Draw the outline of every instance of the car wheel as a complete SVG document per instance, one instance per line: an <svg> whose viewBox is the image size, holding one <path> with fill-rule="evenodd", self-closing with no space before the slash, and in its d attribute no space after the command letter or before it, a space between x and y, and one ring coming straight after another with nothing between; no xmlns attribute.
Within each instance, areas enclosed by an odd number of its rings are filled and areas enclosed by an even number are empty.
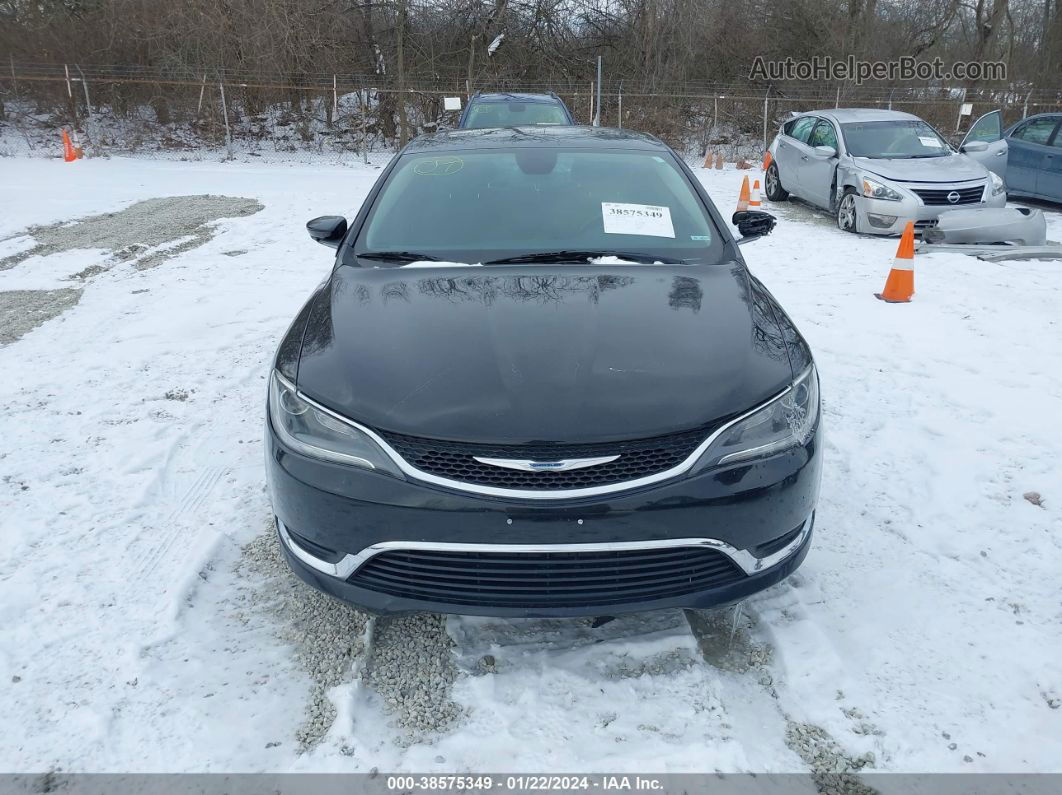
<svg viewBox="0 0 1062 795"><path fill-rule="evenodd" d="M782 187L778 171L777 164L772 162L768 168L765 177L765 191L767 199L773 202L777 202L786 201L789 197L789 193Z"/></svg>
<svg viewBox="0 0 1062 795"><path fill-rule="evenodd" d="M858 212L856 202L856 191L852 188L846 188L837 208L837 224L838 228L844 231L852 233L858 233Z"/></svg>

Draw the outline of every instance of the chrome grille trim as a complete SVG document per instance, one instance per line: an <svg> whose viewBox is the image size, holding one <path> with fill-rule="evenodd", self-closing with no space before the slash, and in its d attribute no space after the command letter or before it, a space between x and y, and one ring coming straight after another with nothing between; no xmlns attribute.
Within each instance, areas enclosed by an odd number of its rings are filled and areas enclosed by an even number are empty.
<svg viewBox="0 0 1062 795"><path fill-rule="evenodd" d="M632 480L584 488L557 490L536 490L514 489L467 483L437 476L413 467L383 438L372 429L327 408L298 390L279 374L274 375L314 408L341 422L351 426L371 438L393 461L398 468L411 479L455 490L488 496L532 500L553 500L576 499L631 490L663 481L687 472L714 441L730 428L791 391L792 385L787 386L776 394L740 415L719 426L683 461L667 470ZM799 381L803 373L794 380Z"/></svg>
<svg viewBox="0 0 1062 795"><path fill-rule="evenodd" d="M804 521L796 537L776 552L759 559L747 550L741 550L721 540L709 538L692 538L618 542L559 544L517 544L461 543L414 541L390 541L376 543L355 554L348 553L336 564L319 559L295 543L283 522L277 518L278 532L286 548L298 559L315 570L340 579L346 580L371 558L386 551L399 550L523 553L569 553L701 547L715 548L726 555L749 576L782 562L802 546L812 531L814 513Z"/></svg>

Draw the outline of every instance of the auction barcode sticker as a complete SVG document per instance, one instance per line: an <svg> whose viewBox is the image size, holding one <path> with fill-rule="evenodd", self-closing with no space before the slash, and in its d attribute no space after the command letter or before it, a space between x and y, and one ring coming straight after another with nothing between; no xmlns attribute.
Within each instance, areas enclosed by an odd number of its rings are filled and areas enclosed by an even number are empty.
<svg viewBox="0 0 1062 795"><path fill-rule="evenodd" d="M637 204L602 202L602 208L604 232L610 234L639 235L674 238L675 235L669 207Z"/></svg>

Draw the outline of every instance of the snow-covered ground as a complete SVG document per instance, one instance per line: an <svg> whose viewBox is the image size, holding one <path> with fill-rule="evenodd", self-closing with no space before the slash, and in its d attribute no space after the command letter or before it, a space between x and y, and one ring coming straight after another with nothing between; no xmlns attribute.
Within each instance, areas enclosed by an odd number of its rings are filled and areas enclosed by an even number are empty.
<svg viewBox="0 0 1062 795"><path fill-rule="evenodd" d="M0 159L0 290L6 321L41 290L83 289L76 304L0 348L0 524L0 770L32 771L482 770L803 771L829 763L887 771L1062 771L1062 327L1062 262L989 264L949 253L917 258L915 301L891 306L875 300L892 262L897 242L844 235L825 217L797 204L771 207L781 218L775 233L744 248L750 266L794 317L816 353L821 375L828 449L814 547L799 573L723 620L672 613L632 616L593 629L588 621L514 621L458 618L376 622L316 598L276 565L263 477L261 434L265 380L275 343L332 260L301 228L315 214L354 213L379 171L370 168L89 160ZM123 209L148 198L204 194L256 199L264 209L206 226L158 211L157 225L174 224L173 236L147 234L150 246L30 251L25 229ZM743 173L729 169L698 173L728 215ZM1049 237L1062 240L1062 215L1051 212Z"/></svg>

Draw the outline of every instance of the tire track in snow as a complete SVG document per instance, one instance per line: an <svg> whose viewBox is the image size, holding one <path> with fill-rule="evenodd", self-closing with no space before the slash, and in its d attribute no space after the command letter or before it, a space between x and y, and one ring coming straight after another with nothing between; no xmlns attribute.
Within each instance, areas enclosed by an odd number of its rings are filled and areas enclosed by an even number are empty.
<svg viewBox="0 0 1062 795"><path fill-rule="evenodd" d="M202 470L186 490L163 521L161 533L153 537L134 565L138 579L154 576L163 558L176 562L182 560L198 536L196 525L200 515L200 510L217 484L228 471L225 467L213 466ZM142 533L139 540L144 540L146 534Z"/></svg>
<svg viewBox="0 0 1062 795"><path fill-rule="evenodd" d="M697 615L698 611L686 612L707 661L752 675L746 679L750 686L754 680L762 689L758 700L773 702L758 709L760 715L773 711L779 720L778 732L786 747L806 764L818 791L827 795L872 795L877 791L858 778L859 771L874 767L884 747L877 735L881 734L858 707L847 706L846 689L858 689L841 656L826 634L815 624L806 606L804 591L821 596L799 571L790 579L758 595L725 614ZM779 757L767 758L759 769L778 769ZM824 693L834 693L834 699L823 698ZM844 746L836 736L846 738Z"/></svg>
<svg viewBox="0 0 1062 795"><path fill-rule="evenodd" d="M445 758L455 755L466 766L488 768L495 759L506 758L509 769L644 770L644 760L652 759L656 768L674 770L733 769L744 767L744 756L722 703L718 675L700 659L695 641L678 610L620 616L604 624L590 619L513 619L449 616L446 629L454 642L453 656L462 675L453 686L453 699L464 708L465 716L455 731L439 737L432 746ZM420 759L411 753L405 763L415 766Z"/></svg>

